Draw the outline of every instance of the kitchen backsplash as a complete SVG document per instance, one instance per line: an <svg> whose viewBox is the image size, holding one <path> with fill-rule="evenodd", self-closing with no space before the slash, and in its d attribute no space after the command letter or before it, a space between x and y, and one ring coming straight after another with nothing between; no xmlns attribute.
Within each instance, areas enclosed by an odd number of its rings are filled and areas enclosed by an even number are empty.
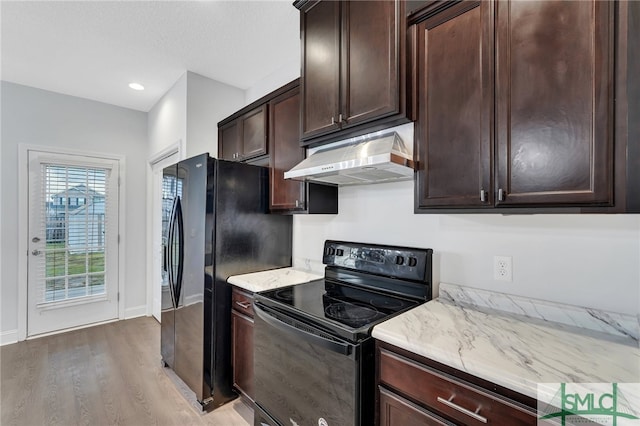
<svg viewBox="0 0 640 426"><path fill-rule="evenodd" d="M564 324L601 332L632 338L640 341L640 315L636 316L604 311L596 309L563 304L484 290L475 288L444 283L440 283L439 296L441 300L448 300L462 306L467 306L476 309L487 308L551 322Z"/></svg>

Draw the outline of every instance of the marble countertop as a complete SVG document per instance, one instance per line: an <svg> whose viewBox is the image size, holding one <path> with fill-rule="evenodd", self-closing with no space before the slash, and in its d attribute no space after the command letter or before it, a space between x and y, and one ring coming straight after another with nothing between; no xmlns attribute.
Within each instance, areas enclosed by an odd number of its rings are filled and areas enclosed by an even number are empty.
<svg viewBox="0 0 640 426"><path fill-rule="evenodd" d="M287 286L311 281L324 278L325 276L289 267L233 276L229 276L227 282L252 292L259 292Z"/></svg>
<svg viewBox="0 0 640 426"><path fill-rule="evenodd" d="M521 306L535 307L535 301L504 295L506 299L495 293L476 291L466 292L463 287L441 284L440 297L376 326L372 332L375 338L534 398L555 393L558 383L640 383L640 350L638 344L638 317L630 316L613 320L607 313L584 309L586 315L580 316L576 306L570 321L558 322L541 315L522 312ZM555 309L562 311L562 306L540 301L549 317ZM610 321L613 331L609 333L602 331ZM500 310L500 305L514 308ZM488 306L481 299L489 300Z"/></svg>

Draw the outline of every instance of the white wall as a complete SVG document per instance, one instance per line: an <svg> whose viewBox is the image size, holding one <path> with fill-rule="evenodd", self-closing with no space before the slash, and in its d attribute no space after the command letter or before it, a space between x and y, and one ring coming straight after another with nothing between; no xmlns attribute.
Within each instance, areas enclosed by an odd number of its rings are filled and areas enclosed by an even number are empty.
<svg viewBox="0 0 640 426"><path fill-rule="evenodd" d="M2 272L0 285L2 310L0 321L0 333L12 333L17 327L18 286L25 284L18 282L18 173L18 144L28 144L76 150L80 152L109 153L125 157L126 167L124 174L126 192L123 196L127 209L124 250L126 254L125 273L125 316L143 314L146 300L145 273L145 170L144 166L147 153L147 125L145 113L88 100L10 83L3 81L1 87L2 116L1 151L2 220L0 225L2 230Z"/></svg>
<svg viewBox="0 0 640 426"><path fill-rule="evenodd" d="M215 81L192 72L187 72L186 109L186 152L188 157L208 152L213 156L217 157L218 130L217 123L238 110L244 105L244 90Z"/></svg>
<svg viewBox="0 0 640 426"><path fill-rule="evenodd" d="M506 216L498 214L413 214L413 181L339 188L339 215L294 216L294 263L303 268L307 258L317 267L321 261L322 246L325 239L333 239L434 248L434 283L445 282L536 298L630 314L640 314L640 215L514 215ZM513 256L513 282L507 283L493 280L493 255Z"/></svg>
<svg viewBox="0 0 640 426"><path fill-rule="evenodd" d="M250 88L245 91L245 101L246 105L277 89L282 86L301 76L300 61L300 53L299 49L294 53L292 53L289 59L276 71L265 77L259 81Z"/></svg>
<svg viewBox="0 0 640 426"><path fill-rule="evenodd" d="M241 89L218 82L192 72L185 72L148 113L148 153L149 159L180 140L185 150L182 157L186 158L207 152L213 156L217 156L217 123L238 110L244 106L245 92Z"/></svg>
<svg viewBox="0 0 640 426"><path fill-rule="evenodd" d="M148 148L148 156L151 157L179 141L185 144L187 133L187 73L185 72L176 82L172 87L154 106L147 114Z"/></svg>

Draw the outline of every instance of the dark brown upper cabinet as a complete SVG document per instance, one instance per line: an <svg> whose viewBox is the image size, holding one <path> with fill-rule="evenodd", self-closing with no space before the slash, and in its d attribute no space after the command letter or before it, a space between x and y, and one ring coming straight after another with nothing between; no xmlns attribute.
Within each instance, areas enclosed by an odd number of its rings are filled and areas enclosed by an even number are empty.
<svg viewBox="0 0 640 426"><path fill-rule="evenodd" d="M418 24L416 45L418 74L418 118L415 131L416 144L415 151L418 161L416 186L417 208L446 207L487 207L493 204L492 158L493 88L493 2L464 2L450 8Z"/></svg>
<svg viewBox="0 0 640 426"><path fill-rule="evenodd" d="M297 181L284 179L284 172L289 170L305 158L305 149L299 146L299 121L300 103L299 86L270 101L270 121L269 150L271 157L270 177L271 181L270 206L271 210L303 210L305 203L305 183Z"/></svg>
<svg viewBox="0 0 640 426"><path fill-rule="evenodd" d="M227 123L221 127L219 127L218 134L219 134L218 139L218 158L235 161L237 155L241 150L241 146L239 124L239 119Z"/></svg>
<svg viewBox="0 0 640 426"><path fill-rule="evenodd" d="M613 101L614 3L603 1L523 1L497 2L496 79L497 205L528 204L610 204L613 200Z"/></svg>
<svg viewBox="0 0 640 426"><path fill-rule="evenodd" d="M300 97L299 78L268 94L218 123L220 154L222 158L270 168L270 210L275 213L338 214L338 187L284 179L284 172L289 170L305 158L306 150L300 146ZM262 147L262 132L266 130L266 146ZM268 123L262 124L262 120L268 113ZM232 155L241 151L241 155Z"/></svg>
<svg viewBox="0 0 640 426"><path fill-rule="evenodd" d="M269 150L270 154L270 182L271 186L270 201L270 211L288 213L331 214L338 214L338 187L284 179L284 173L306 158L306 149L300 147L300 93L299 86L296 87L272 99L269 104L270 118Z"/></svg>
<svg viewBox="0 0 640 426"><path fill-rule="evenodd" d="M404 1L315 1L299 0L293 4L301 10L302 67L301 89L302 146L313 146L377 130L410 121L406 99L406 22Z"/></svg>
<svg viewBox="0 0 640 426"><path fill-rule="evenodd" d="M415 36L415 58L417 73L417 93L416 154L418 162L416 177L416 212L452 210L508 212L529 211L626 211L627 190L638 192L638 185L630 185L624 171L633 160L627 156L627 128L617 115L626 113L626 69L615 69L616 56L627 55L626 4L603 1L541 1L491 1L432 4L409 19Z"/></svg>
<svg viewBox="0 0 640 426"><path fill-rule="evenodd" d="M218 139L219 153L218 157L224 159L234 161L244 161L267 154L267 125L268 115L267 104L262 104L229 121L225 120L223 125L219 126Z"/></svg>

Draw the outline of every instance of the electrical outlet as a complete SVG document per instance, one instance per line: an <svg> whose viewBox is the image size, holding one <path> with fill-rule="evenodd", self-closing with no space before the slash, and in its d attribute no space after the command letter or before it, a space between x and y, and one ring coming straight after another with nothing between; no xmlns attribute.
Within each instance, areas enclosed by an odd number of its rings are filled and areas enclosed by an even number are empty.
<svg viewBox="0 0 640 426"><path fill-rule="evenodd" d="M512 282L512 273L513 275L512 266L512 256L494 256L494 279L500 281Z"/></svg>

